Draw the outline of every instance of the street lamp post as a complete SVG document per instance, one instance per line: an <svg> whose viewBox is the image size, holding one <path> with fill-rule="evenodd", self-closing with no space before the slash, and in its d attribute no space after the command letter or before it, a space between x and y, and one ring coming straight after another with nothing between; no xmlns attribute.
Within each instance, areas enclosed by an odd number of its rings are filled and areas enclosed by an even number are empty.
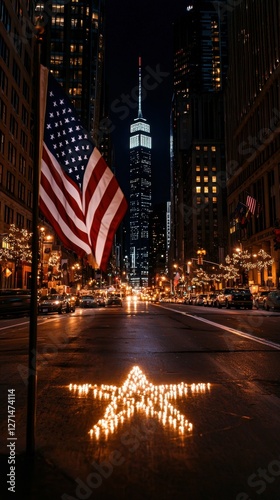
<svg viewBox="0 0 280 500"><path fill-rule="evenodd" d="M43 259L43 244L45 233L45 229L44 227L40 227L39 230L39 255L40 261L39 280L39 285L41 289L43 285L44 272Z"/></svg>
<svg viewBox="0 0 280 500"><path fill-rule="evenodd" d="M39 228L39 254L40 258L39 281L39 285L42 289L46 280L45 279L45 268L48 264L51 253L51 250L53 241L53 236L49 234L46 235L46 228L42 226L42 227ZM45 256L46 254L47 258L45 260Z"/></svg>

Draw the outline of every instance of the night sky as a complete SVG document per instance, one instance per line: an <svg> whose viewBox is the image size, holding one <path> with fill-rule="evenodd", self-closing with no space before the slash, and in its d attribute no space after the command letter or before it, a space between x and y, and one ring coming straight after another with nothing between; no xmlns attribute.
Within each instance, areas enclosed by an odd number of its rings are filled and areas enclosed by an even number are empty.
<svg viewBox="0 0 280 500"><path fill-rule="evenodd" d="M172 22L184 13L189 2L185 0L175 0L175 2L155 0L106 0L106 51L105 55L106 67L107 92L110 116L114 129L112 133L116 162L116 175L127 197L129 194L129 126L137 116L138 72L138 56L142 56L142 82L147 82L147 88L143 90L142 108L143 116L151 126L152 144L152 188L153 204L170 200L169 142L170 114L172 91L173 53L172 40Z"/></svg>

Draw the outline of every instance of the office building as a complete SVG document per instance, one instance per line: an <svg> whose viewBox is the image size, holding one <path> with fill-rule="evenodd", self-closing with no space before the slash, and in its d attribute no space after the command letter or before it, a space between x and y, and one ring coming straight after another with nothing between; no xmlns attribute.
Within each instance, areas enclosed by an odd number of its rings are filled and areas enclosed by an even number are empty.
<svg viewBox="0 0 280 500"><path fill-rule="evenodd" d="M104 58L104 0L74 0L64 1L54 0L50 2L43 0L36 3L36 14L42 14L45 21L45 43L42 52L43 63L49 68L55 77L61 84L74 105L85 127L91 134L98 146L103 133L100 129L103 108L101 100Z"/></svg>
<svg viewBox="0 0 280 500"><path fill-rule="evenodd" d="M33 17L33 2L27 1L20 6L20 2L8 0L0 0L1 22L0 45L0 183L1 198L0 203L0 245L2 249L8 246L6 237L12 224L21 229L26 229L30 232L32 228L33 184L33 168L34 142L33 133L34 129L32 101L33 97L33 63L34 35L30 28ZM12 259L8 261L0 259L0 287L22 287L27 285L30 272L30 264Z"/></svg>
<svg viewBox="0 0 280 500"><path fill-rule="evenodd" d="M188 260L196 257L197 249L205 248L208 260L219 262L223 255L227 240L225 175L224 115L223 102L223 89L227 66L227 52L226 19L221 19L212 1L199 0L189 5L186 12L174 25L174 76L171 121L171 223L170 269L176 264L184 269Z"/></svg>
<svg viewBox="0 0 280 500"><path fill-rule="evenodd" d="M156 286L161 276L164 276L166 273L166 260L167 238L167 210L166 203L162 202L154 206L151 213L150 224L150 244L149 261L150 273L149 271L150 282L149 284Z"/></svg>
<svg viewBox="0 0 280 500"><path fill-rule="evenodd" d="M130 193L129 206L130 212L129 216L130 226L130 281L133 287L141 287L148 286L149 266L149 222L151 211L151 161L152 141L150 131L150 126L144 117L143 119L141 97L141 58L139 58L138 79L139 87L138 110L138 116L134 120L130 127L130 143L129 147L130 163Z"/></svg>
<svg viewBox="0 0 280 500"><path fill-rule="evenodd" d="M259 271L257 267L249 273L249 283L253 285L270 286L279 286L279 250L274 248L275 228L280 226L280 111L279 75L280 71L280 29L279 25L280 5L277 0L261 1L246 0L237 4L229 18L229 64L228 83L226 93L226 121L228 210L230 221L229 245L232 251L237 245L255 254L263 250L274 258L274 264L268 269ZM253 214L250 210L245 220L238 220L235 213L239 202L245 205L249 195L252 200Z"/></svg>

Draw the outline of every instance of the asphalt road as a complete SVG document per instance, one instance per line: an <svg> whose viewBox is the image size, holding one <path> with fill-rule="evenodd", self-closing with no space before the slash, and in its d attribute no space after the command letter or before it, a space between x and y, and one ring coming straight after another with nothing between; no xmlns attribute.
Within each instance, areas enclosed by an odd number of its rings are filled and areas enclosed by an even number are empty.
<svg viewBox="0 0 280 500"><path fill-rule="evenodd" d="M101 309L76 309L76 313L38 317L38 333L36 450L39 458L30 484L24 474L27 385L28 318L0 320L1 404L0 412L1 460L7 465L7 443L15 443L17 472L15 481L18 498L56 500L90 499L161 500L185 499L192 500L217 500L280 499L280 348L279 313L238 310L217 310L200 307L171 304L154 305L132 301L121 308ZM8 394L14 395L10 400L10 425L15 419L15 441L8 440ZM1 485L6 498L16 498L12 491L8 491L7 476L1 472Z"/></svg>

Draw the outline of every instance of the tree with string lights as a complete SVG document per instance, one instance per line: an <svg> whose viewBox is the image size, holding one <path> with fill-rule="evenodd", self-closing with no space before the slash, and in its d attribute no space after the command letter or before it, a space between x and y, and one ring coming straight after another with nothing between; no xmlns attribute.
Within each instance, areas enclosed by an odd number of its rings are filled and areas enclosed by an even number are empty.
<svg viewBox="0 0 280 500"><path fill-rule="evenodd" d="M5 265L8 261L12 260L30 263L32 262L32 256L31 243L32 233L24 229L17 228L14 224L10 224L9 233L4 237L5 245L3 248L0 248L0 256L1 266Z"/></svg>
<svg viewBox="0 0 280 500"><path fill-rule="evenodd" d="M15 281L17 281L17 275L18 267L24 262L28 264L32 262L32 251L31 244L32 234L26 229L16 227L14 224L11 224L9 228L9 232L2 237L2 248L0 248L0 263L1 269L5 271L7 276L11 275L11 270L9 268L9 262L14 262L16 274L15 275Z"/></svg>
<svg viewBox="0 0 280 500"><path fill-rule="evenodd" d="M220 264L220 268L222 271L220 277L227 281L232 279L237 280L241 275L243 279L243 284L247 284L246 282L248 279L248 272L255 269L260 272L264 269L266 269L272 265L274 261L268 253L261 249L257 254L252 254L245 250L240 250L233 253L232 256L227 255L225 259L225 264Z"/></svg>
<svg viewBox="0 0 280 500"><path fill-rule="evenodd" d="M203 287L215 283L223 282L226 283L231 280L237 282L242 276L241 280L243 285L247 284L248 278L248 272L256 269L259 273L264 269L266 269L272 265L274 261L268 253L261 249L257 254L252 254L245 250L240 250L233 253L232 256L227 255L225 259L225 263L219 265L220 272L208 274L206 270L199 268L194 271L194 276L190 282L197 287Z"/></svg>

